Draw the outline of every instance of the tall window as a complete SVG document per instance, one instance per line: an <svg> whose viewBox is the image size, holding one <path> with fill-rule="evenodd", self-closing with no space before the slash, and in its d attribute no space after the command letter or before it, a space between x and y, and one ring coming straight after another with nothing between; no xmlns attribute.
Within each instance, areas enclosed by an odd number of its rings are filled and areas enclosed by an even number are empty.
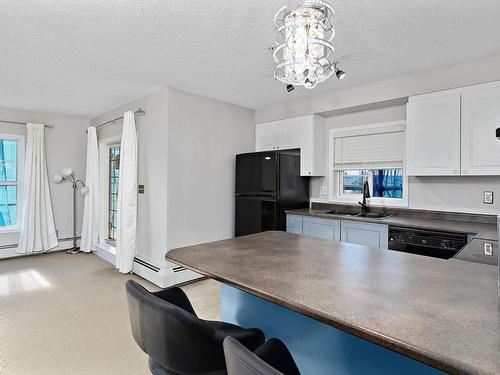
<svg viewBox="0 0 500 375"><path fill-rule="evenodd" d="M116 240L117 218L117 205L118 189L120 169L120 144L114 144L109 147L109 188L108 211L108 239L113 241Z"/></svg>
<svg viewBox="0 0 500 375"><path fill-rule="evenodd" d="M4 136L0 135L0 228L6 229L18 226L18 202L19 190L18 186L20 182L18 170L19 159L19 153L21 137L13 136Z"/></svg>

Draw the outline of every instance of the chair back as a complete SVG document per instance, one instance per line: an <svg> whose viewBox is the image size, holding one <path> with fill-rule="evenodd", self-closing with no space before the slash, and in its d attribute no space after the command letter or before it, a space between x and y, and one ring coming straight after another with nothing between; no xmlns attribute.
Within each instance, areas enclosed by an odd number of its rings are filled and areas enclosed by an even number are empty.
<svg viewBox="0 0 500 375"><path fill-rule="evenodd" d="M284 375L283 373L277 370L268 364L251 351L249 350L238 341L231 337L226 337L223 344L226 361L226 364L228 375Z"/></svg>
<svg viewBox="0 0 500 375"><path fill-rule="evenodd" d="M215 330L195 315L187 297L181 289L175 287L161 291L161 298L150 292L133 280L129 280L126 284L128 307L133 337L142 350L149 355L151 359L169 371L176 373L189 374L225 370L224 355L220 345L215 342Z"/></svg>

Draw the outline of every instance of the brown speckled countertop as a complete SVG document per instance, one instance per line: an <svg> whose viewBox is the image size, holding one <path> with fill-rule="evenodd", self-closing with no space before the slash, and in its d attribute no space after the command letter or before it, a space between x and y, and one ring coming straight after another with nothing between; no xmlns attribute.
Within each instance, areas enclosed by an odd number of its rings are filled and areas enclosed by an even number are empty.
<svg viewBox="0 0 500 375"><path fill-rule="evenodd" d="M497 240L497 231L496 224L476 221L458 220L424 217L420 217L401 215L391 215L386 218L380 219L341 215L334 215L326 213L329 209L310 209L309 208L285 211L289 214L321 217L326 218L375 223L401 227L436 230L470 234L477 238L488 240ZM470 215L473 216L485 216L483 215Z"/></svg>
<svg viewBox="0 0 500 375"><path fill-rule="evenodd" d="M172 250L166 254L166 259L227 284L261 297L345 331L448 372L474 374L500 374L500 302L497 289L497 267L468 262L450 261L301 236L283 232L267 232Z"/></svg>

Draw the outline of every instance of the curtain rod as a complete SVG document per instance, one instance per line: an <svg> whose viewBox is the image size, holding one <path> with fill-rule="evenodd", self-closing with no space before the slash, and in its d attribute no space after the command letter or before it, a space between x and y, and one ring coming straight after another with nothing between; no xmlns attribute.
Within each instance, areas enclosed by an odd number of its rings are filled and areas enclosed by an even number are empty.
<svg viewBox="0 0 500 375"><path fill-rule="evenodd" d="M5 120L0 120L1 123L5 123L21 125L27 125L27 123L25 122L21 122ZM51 129L55 127L54 125L46 124L44 124L45 127Z"/></svg>
<svg viewBox="0 0 500 375"><path fill-rule="evenodd" d="M96 129L112 124L113 124L117 121L121 120L125 117L124 116L120 116L120 117L115 118L99 125L95 126ZM141 108L139 107L135 112L134 110L134 115L137 116L141 115L145 115L145 111Z"/></svg>

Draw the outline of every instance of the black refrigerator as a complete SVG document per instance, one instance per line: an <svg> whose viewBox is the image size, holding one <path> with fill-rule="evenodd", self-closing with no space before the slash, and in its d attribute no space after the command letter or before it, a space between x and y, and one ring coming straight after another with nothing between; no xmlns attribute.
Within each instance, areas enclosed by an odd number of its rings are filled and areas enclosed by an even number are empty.
<svg viewBox="0 0 500 375"><path fill-rule="evenodd" d="M309 177L300 177L300 150L282 150L278 151L259 152L236 155L235 235L239 236L271 230L286 230L286 216L285 211L289 209L304 208L309 207Z"/></svg>

